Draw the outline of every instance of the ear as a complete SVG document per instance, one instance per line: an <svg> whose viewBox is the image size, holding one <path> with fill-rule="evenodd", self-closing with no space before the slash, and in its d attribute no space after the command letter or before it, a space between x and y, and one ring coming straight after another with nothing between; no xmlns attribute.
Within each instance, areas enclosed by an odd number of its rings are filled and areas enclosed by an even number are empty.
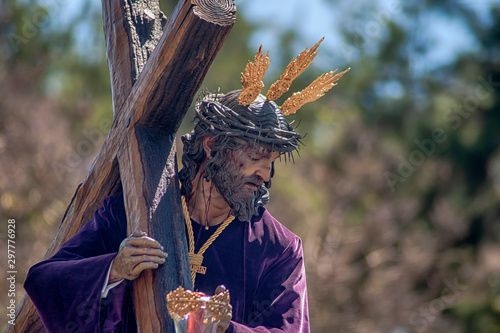
<svg viewBox="0 0 500 333"><path fill-rule="evenodd" d="M207 159L211 158L211 152L213 148L215 145L215 139L211 137L207 136L206 135L203 139L203 149L205 150L206 156L205 154L206 158Z"/></svg>

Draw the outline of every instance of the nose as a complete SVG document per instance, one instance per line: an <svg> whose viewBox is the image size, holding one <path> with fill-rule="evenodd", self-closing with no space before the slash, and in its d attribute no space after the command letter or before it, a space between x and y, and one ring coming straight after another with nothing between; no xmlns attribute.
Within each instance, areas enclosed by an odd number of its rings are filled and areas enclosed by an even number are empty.
<svg viewBox="0 0 500 333"><path fill-rule="evenodd" d="M273 163L267 162L266 163L262 163L259 167L256 173L256 175L263 179L264 182L269 182L271 176L272 164Z"/></svg>

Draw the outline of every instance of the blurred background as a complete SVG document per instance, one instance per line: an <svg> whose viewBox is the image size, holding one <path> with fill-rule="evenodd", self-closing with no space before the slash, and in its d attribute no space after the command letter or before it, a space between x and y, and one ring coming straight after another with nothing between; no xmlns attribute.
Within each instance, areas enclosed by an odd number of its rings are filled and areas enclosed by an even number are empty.
<svg viewBox="0 0 500 333"><path fill-rule="evenodd" d="M274 216L302 238L305 252L312 332L500 332L500 1L476 1L328 0L288 1L239 0L235 26L204 81L205 89L226 92L240 87L240 74L261 43L270 52L271 66L264 80L267 87L277 79L288 62L305 48L326 37L312 66L294 82L291 91L299 91L324 71L353 68L324 98L305 106L293 118L305 142L295 163L278 163L268 208ZM25 293L22 287L28 268L42 259L53 238L77 185L83 180L108 131L112 120L112 104L102 27L100 1L24 0L1 0L0 15L0 245L4 254L7 248L7 219L16 219L17 304ZM0 265L0 330L8 324L4 312L8 304L7 255ZM192 110L181 127L179 135L191 130ZM169 17L176 2L161 1L163 12Z"/></svg>

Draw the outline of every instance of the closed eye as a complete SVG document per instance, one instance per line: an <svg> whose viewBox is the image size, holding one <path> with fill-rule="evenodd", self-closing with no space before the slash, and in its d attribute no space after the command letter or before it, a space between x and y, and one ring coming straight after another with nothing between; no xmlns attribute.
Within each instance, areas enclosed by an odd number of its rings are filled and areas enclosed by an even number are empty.
<svg viewBox="0 0 500 333"><path fill-rule="evenodd" d="M261 158L253 155L247 154L251 161L259 161L260 159Z"/></svg>

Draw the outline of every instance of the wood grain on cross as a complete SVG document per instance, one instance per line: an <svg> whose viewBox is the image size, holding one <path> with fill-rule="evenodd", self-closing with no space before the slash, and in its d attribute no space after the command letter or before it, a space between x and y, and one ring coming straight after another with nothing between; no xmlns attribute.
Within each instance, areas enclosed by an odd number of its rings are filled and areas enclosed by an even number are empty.
<svg viewBox="0 0 500 333"><path fill-rule="evenodd" d="M166 309L165 294L181 285L192 289L178 183L176 179L175 134L203 79L234 23L236 9L232 0L180 0L167 24L166 19L160 10L158 0L102 0L104 32L112 86L114 121L109 133L85 180L79 185L68 207L58 232L45 257L49 258L92 217L93 212L100 207L105 198L122 188L124 192L129 234L134 230L143 230L162 243L169 255L166 263L156 270L143 272L134 282L134 304L139 332L173 332L174 328ZM46 332L31 301L25 295L17 309L15 326L10 324L5 332Z"/></svg>

